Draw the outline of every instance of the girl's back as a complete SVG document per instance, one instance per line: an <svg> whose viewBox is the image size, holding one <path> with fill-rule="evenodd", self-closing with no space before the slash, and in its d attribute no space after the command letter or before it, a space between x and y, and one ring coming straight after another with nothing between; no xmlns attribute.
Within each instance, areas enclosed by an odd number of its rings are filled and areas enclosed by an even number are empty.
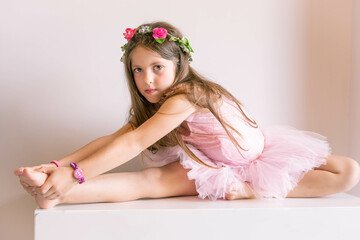
<svg viewBox="0 0 360 240"><path fill-rule="evenodd" d="M219 112L221 117L231 126L241 133L241 136L230 129L229 130L238 142L242 148L242 149L236 147L231 141L224 129L214 115L210 112L197 112L189 116L182 125L184 127L184 131L182 135L183 140L200 150L206 155L211 157L215 162L223 162L230 165L235 165L239 162L247 162L257 158L263 150L264 146L264 137L260 129L249 125L244 116L239 111L234 103L226 97L222 97L222 101L219 105Z"/></svg>

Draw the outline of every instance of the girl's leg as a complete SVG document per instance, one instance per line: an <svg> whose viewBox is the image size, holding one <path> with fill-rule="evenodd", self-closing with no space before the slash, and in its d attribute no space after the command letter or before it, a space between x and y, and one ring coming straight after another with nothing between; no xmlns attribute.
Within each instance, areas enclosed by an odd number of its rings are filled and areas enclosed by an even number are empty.
<svg viewBox="0 0 360 240"><path fill-rule="evenodd" d="M174 196L197 195L194 181L187 180L187 170L182 167L178 161L159 168L150 168L137 172L133 172L106 174L90 179L81 185L77 185L68 192L65 197L58 199L50 200L37 196L35 198L40 208L50 208L61 203L82 203L105 202L116 202L129 201L144 198L158 198Z"/></svg>
<svg viewBox="0 0 360 240"><path fill-rule="evenodd" d="M293 198L316 197L348 191L358 184L360 177L360 165L354 160L346 157L331 155L327 159L327 163L306 173L295 188L287 194L287 198ZM246 195L238 192L230 193L226 195L226 199L230 200L248 198L254 198L254 195L249 191ZM245 188L249 186L246 184Z"/></svg>
<svg viewBox="0 0 360 240"><path fill-rule="evenodd" d="M331 155L327 159L327 163L317 168L312 171L307 172L303 178L298 184L287 196L288 198L299 197L318 197L326 195L349 191L351 189L356 185L357 185L360 179L360 165L354 160L346 157Z"/></svg>

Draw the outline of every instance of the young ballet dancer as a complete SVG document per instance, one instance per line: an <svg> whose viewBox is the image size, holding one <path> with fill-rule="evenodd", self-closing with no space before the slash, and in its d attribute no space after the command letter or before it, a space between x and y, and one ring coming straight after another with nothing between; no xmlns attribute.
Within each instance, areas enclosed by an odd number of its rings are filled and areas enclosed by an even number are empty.
<svg viewBox="0 0 360 240"><path fill-rule="evenodd" d="M142 25L134 29L128 28L124 34L127 42L121 49L124 53L121 59L124 63L131 99L131 106L127 123L115 133L97 139L71 154L57 161L32 167L15 169L15 173L20 179L22 186L34 197L40 208L49 208L62 203L116 202L147 198L158 198L174 196L197 195L201 198L218 199L268 198L305 197L317 197L351 190L360 180L360 167L356 161L346 157L330 155L330 149L325 137L315 133L298 130L290 127L276 127L268 129L261 129L239 101L224 88L198 74L190 65L193 51L188 40L173 26L164 22L155 22ZM130 160L141 153L148 168L137 172L104 173Z"/></svg>

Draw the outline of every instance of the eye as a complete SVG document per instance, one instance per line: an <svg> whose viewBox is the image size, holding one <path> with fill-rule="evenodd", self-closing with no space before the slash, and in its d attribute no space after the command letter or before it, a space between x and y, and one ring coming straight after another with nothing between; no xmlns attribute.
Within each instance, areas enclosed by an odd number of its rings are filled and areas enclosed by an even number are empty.
<svg viewBox="0 0 360 240"><path fill-rule="evenodd" d="M132 70L134 71L132 72L136 73L141 72L141 69L140 68L136 68Z"/></svg>
<svg viewBox="0 0 360 240"><path fill-rule="evenodd" d="M159 65L155 65L154 68L155 71L159 71L159 70L163 69L163 66Z"/></svg>

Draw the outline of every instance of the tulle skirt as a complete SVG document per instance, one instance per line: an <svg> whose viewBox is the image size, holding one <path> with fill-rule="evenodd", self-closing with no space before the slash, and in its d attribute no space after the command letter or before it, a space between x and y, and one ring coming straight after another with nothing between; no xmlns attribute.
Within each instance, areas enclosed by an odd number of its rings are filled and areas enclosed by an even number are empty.
<svg viewBox="0 0 360 240"><path fill-rule="evenodd" d="M190 150L202 161L210 165L220 167L220 169L215 169L207 167L195 161L184 152L179 146L169 147L161 149L155 154L148 153L151 159L144 158L145 163L150 167L159 167L178 160L184 168L189 170L187 174L189 180L195 180L196 188L199 197L203 199L208 198L212 200L221 199L225 199L225 194L230 192L229 186L236 186L238 191L243 191L241 182L245 182L251 187L256 198L260 199L269 198L284 199L290 191L294 189L307 172L311 171L316 167L326 164L326 158L330 153L330 148L325 137L313 132L303 131L288 127L273 127L262 131L264 138L264 147L261 153L257 158L245 161L235 161L231 164L213 160L212 156L208 156L191 144L187 144ZM215 159L219 159L218 155Z"/></svg>

